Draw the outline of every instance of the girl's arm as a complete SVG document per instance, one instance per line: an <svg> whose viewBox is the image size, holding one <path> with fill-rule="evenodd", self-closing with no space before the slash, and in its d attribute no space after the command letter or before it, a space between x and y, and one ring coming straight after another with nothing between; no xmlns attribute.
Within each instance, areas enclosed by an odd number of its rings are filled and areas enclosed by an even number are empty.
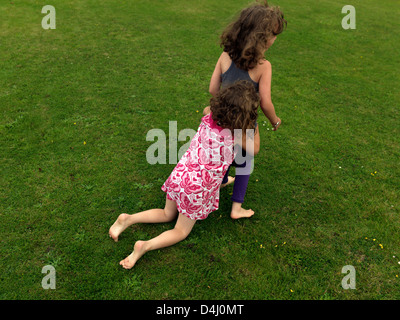
<svg viewBox="0 0 400 320"><path fill-rule="evenodd" d="M270 122L274 128L274 131L280 126L281 122L280 118L276 115L274 106L271 99L271 90L272 68L270 61L265 60L263 64L263 71L260 78L259 83L260 105L263 112Z"/></svg>
<svg viewBox="0 0 400 320"><path fill-rule="evenodd" d="M242 137L241 146L245 151L246 149L246 153L254 156L257 155L260 149L260 138L259 133L258 126L257 126L254 132L254 136L252 135L243 134Z"/></svg>
<svg viewBox="0 0 400 320"><path fill-rule="evenodd" d="M221 67L221 55L217 62L211 78L209 87L209 91L212 96L215 96L218 92L220 88L221 82L221 72L222 74Z"/></svg>

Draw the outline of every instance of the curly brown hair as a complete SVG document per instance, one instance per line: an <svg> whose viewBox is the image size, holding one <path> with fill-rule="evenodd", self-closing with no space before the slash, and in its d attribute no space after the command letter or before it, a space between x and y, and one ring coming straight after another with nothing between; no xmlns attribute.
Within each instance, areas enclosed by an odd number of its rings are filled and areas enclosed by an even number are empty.
<svg viewBox="0 0 400 320"><path fill-rule="evenodd" d="M256 120L258 115L257 110L260 102L260 98L254 87L254 85L245 80L241 80L220 90L215 97L212 97L210 101L210 109L212 114L212 118L221 127L229 129L233 132L234 129L241 129L244 134L246 129L255 129Z"/></svg>
<svg viewBox="0 0 400 320"><path fill-rule="evenodd" d="M239 68L245 70L249 70L255 67L263 57L268 39L283 32L287 24L283 14L279 7L273 7L268 5L267 0L262 3L256 3L244 9L240 12L239 17L226 27L220 38L220 44Z"/></svg>

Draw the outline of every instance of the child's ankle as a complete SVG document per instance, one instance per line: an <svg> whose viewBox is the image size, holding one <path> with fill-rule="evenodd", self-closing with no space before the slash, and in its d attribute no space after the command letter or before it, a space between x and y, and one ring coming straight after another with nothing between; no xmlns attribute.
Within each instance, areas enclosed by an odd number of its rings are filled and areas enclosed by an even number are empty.
<svg viewBox="0 0 400 320"><path fill-rule="evenodd" d="M238 212L240 211L242 207L242 203L237 202L233 202L232 205L231 214L232 216L232 213Z"/></svg>
<svg viewBox="0 0 400 320"><path fill-rule="evenodd" d="M242 203L237 202L233 202L231 213L231 215L230 215L232 219L247 218L252 217L250 216L254 215L254 211L250 209L243 209L242 207Z"/></svg>

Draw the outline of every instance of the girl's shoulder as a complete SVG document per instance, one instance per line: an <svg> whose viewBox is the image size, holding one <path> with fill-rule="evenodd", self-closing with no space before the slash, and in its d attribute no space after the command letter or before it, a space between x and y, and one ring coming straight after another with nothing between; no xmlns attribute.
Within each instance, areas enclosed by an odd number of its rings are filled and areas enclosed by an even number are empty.
<svg viewBox="0 0 400 320"><path fill-rule="evenodd" d="M270 69L272 68L271 64L268 60L264 59L263 59L257 64L256 68L257 68L261 71L266 71L264 70Z"/></svg>
<svg viewBox="0 0 400 320"><path fill-rule="evenodd" d="M268 60L264 59L261 60L253 69L249 70L249 74L251 78L257 82L259 82L261 78L264 74L269 73L271 69L271 64Z"/></svg>
<svg viewBox="0 0 400 320"><path fill-rule="evenodd" d="M230 56L229 55L226 51L223 51L221 54L219 59L222 60L231 60Z"/></svg>
<svg viewBox="0 0 400 320"><path fill-rule="evenodd" d="M227 52L223 51L225 52L222 52L219 58L219 61L221 69L221 73L225 73L228 70L232 63L232 60Z"/></svg>

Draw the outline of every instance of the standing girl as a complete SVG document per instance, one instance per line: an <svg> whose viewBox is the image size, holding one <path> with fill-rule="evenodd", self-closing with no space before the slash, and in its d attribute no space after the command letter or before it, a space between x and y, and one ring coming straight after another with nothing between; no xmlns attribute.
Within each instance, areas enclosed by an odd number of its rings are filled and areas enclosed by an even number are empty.
<svg viewBox="0 0 400 320"><path fill-rule="evenodd" d="M257 153L259 149L259 142L258 135L250 134L247 129L254 129L258 113L259 96L253 86L242 80L221 90L210 102L210 113L202 118L202 121L187 151L182 157L161 189L166 193L166 204L164 209L153 209L131 215L122 213L109 230L110 237L117 241L120 234L129 226L136 223L153 223L168 222L178 216L175 227L148 241L137 241L131 254L119 263L123 268L128 269L132 268L140 257L146 252L173 245L187 237L191 231L196 221L207 218L210 212L217 210L219 205L219 190L224 176L234 157L236 143L251 154ZM240 135L236 135L238 129Z"/></svg>
<svg viewBox="0 0 400 320"><path fill-rule="evenodd" d="M224 49L218 60L210 81L209 91L214 97L220 89L239 80L248 80L259 93L261 109L272 125L275 132L281 124L281 119L276 115L274 106L271 99L271 82L272 72L271 63L264 58L264 54L272 45L276 39L277 35L283 31L287 23L282 13L278 7L271 7L266 2L262 4L255 4L242 10L238 18L229 25L221 35L221 45ZM246 154L246 162L239 164L233 162L233 166L237 167L235 179L228 176L229 170L223 180L222 186L234 182L232 198L233 203L231 213L233 219L252 216L254 213L252 209L246 210L242 208L251 171L252 157ZM206 115L209 111L208 106L204 111Z"/></svg>

